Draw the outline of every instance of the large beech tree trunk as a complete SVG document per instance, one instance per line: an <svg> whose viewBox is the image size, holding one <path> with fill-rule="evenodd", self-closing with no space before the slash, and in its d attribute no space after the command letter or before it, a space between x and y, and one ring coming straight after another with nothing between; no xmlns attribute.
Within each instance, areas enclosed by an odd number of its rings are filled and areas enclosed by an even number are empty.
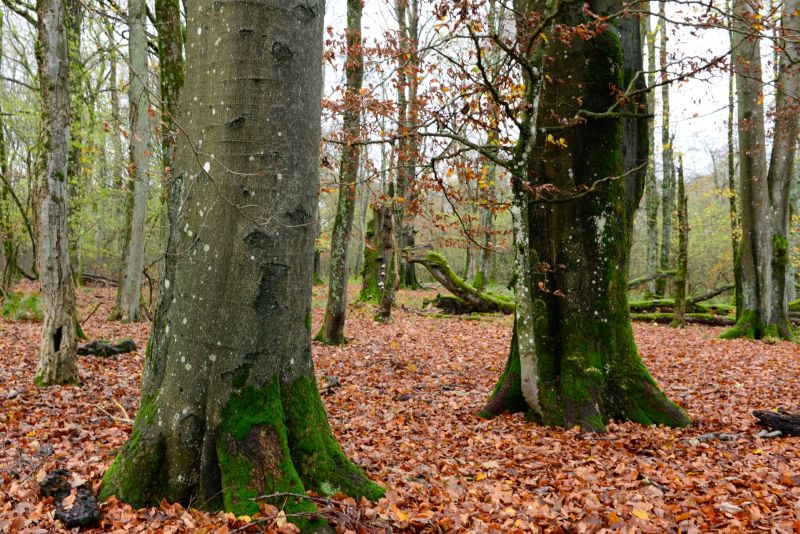
<svg viewBox="0 0 800 534"><path fill-rule="evenodd" d="M515 183L515 193L547 184L565 192L581 191L595 183L595 192L556 203L527 202L516 224L529 230L516 233L527 240L527 264L516 273L524 280L518 284L515 329L508 363L481 415L488 417L507 411L524 411L530 419L549 425L578 426L584 430L601 431L610 418L649 424L686 425L689 416L665 397L640 360L633 337L627 306L627 272L634 212L643 192L647 144L646 119L610 118L589 118L563 131L566 148L539 139L527 162L526 184ZM555 127L560 117L574 117L581 107L601 114L615 102L611 87L623 88L642 64L638 21L620 18L603 33L587 41L576 39L567 46L553 38L548 55L555 59L544 68L551 80L572 80L570 85L549 82L542 91L538 127ZM581 21L580 8L568 7L558 22L573 25ZM592 3L590 7L596 12L617 12L622 3ZM525 250L518 237L516 249Z"/></svg>
<svg viewBox="0 0 800 534"><path fill-rule="evenodd" d="M126 231L126 239L124 249L124 266L117 293L117 310L119 318L124 322L136 322L144 319L141 304L141 281L145 252L147 207L149 192L149 159L147 155L149 138L149 122L148 117L149 99L146 86L148 77L147 64L147 37L145 32L146 12L146 2L142 0L131 0L128 4L130 81L128 91L131 129L129 179L132 183L132 193L129 198L128 219L129 226Z"/></svg>
<svg viewBox="0 0 800 534"><path fill-rule="evenodd" d="M344 144L340 160L338 202L332 233L330 263L329 290L323 324L315 339L327 344L340 345L345 343L344 331L347 306L348 268L348 255L357 197L357 182L360 163L360 145L356 144L360 136L361 98L360 94L364 74L361 32L361 19L363 8L360 0L347 0L347 58L345 67L346 85L343 119Z"/></svg>
<svg viewBox="0 0 800 534"><path fill-rule="evenodd" d="M326 496L340 491L353 496L378 497L383 492L347 459L333 436L316 386L310 345L312 267L319 174L322 38L324 4L319 0L291 3L269 0L253 3L219 3L206 0L188 3L186 83L181 96L183 134L179 138L175 186L170 197L172 245L178 254L166 254L166 267L144 369L141 402L131 437L105 476L101 497L113 495L138 507L157 503L162 499L251 515L259 510L254 496L276 492L304 493L308 488ZM272 501L290 513L314 509L304 500L287 497ZM304 527L317 527L307 520L293 518ZM209 64L217 71L209 78Z"/></svg>
<svg viewBox="0 0 800 534"><path fill-rule="evenodd" d="M68 232L67 209L68 186L67 181L70 143L69 128L70 109L68 47L64 3L59 0L39 0L37 4L38 40L37 58L42 102L41 122L44 139L42 168L39 174L36 197L38 214L38 263L44 300L44 314L35 384L42 386L79 382L76 354L75 296L68 250Z"/></svg>
<svg viewBox="0 0 800 534"><path fill-rule="evenodd" d="M736 325L723 334L723 338L741 337L760 338L768 336L792 339L794 334L789 318L786 294L786 276L789 257L788 251L790 192L799 116L797 97L800 92L800 74L795 60L800 49L797 41L800 19L796 14L800 6L800 0L791 0L783 5L778 91L776 101L774 136L771 157L767 166L764 118L762 101L763 87L759 36L751 37L754 12L746 0L736 0L733 5L734 17L734 65L738 98L739 172L742 238L741 242L742 302Z"/></svg>

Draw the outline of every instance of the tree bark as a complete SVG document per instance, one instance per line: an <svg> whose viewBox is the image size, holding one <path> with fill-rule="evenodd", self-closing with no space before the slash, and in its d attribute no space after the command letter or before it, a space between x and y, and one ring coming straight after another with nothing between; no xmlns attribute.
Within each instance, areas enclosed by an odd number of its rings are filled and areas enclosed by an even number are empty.
<svg viewBox="0 0 800 534"><path fill-rule="evenodd" d="M524 267L519 270L515 332L507 366L481 415L488 417L507 411L524 411L529 418L545 424L601 431L610 419L679 426L689 424L689 416L666 398L642 364L635 345L627 309L627 275L634 213L643 192L647 144L647 117L623 119L614 116L586 119L562 131L566 147L540 139L528 156L525 183L515 184L515 194L544 185L565 191L595 186L595 192L559 203L526 202L518 220L524 231L515 234L527 240L528 248L517 238L515 245ZM559 117L574 117L580 108L601 114L615 103L613 87L625 87L642 68L639 22L621 17L605 31L586 41L574 40L568 45L551 38L547 55L556 59L544 69L551 80L571 80L572 84L547 83L541 97L537 129L560 125ZM575 25L583 20L579 7L567 7L557 23ZM590 8L597 12L617 12L622 3L591 3ZM636 109L641 102L631 102L628 109Z"/></svg>
<svg viewBox="0 0 800 534"><path fill-rule="evenodd" d="M8 158L5 137L5 114L3 108L5 93L4 81L0 80L0 171L3 179L0 185L0 239L2 239L2 273L0 273L0 295L6 295L10 289L16 273L17 252L18 248L12 228L10 215L11 199L11 178L9 174ZM3 58L3 39L5 28L4 14L0 12L0 72L2 72Z"/></svg>
<svg viewBox="0 0 800 534"><path fill-rule="evenodd" d="M392 207L392 202L394 198L393 184L389 184L389 203L380 207L380 217L378 221L379 242L381 249L378 273L378 285L380 297L378 303L378 310L374 320L385 323L390 321L395 298L398 274L398 258L396 254L394 211Z"/></svg>
<svg viewBox="0 0 800 534"><path fill-rule="evenodd" d="M360 145L356 143L360 138L361 94L364 70L361 32L362 0L347 0L347 28L346 32L347 54L345 67L346 87L344 98L343 129L345 143L342 149L339 171L339 186L337 208L332 232L329 277L329 290L323 324L315 340L332 345L340 345L345 343L344 329L347 309L348 265L349 247L357 197L357 184L360 165Z"/></svg>
<svg viewBox="0 0 800 534"><path fill-rule="evenodd" d="M406 249L404 253L405 259L410 263L418 263L424 266L438 282L454 295L458 299L463 302L464 311L485 312L501 312L509 314L515 312L515 304L513 300L507 300L485 293L470 285L457 275L442 255L422 248Z"/></svg>
<svg viewBox="0 0 800 534"><path fill-rule="evenodd" d="M686 300L688 280L688 240L689 236L688 215L688 200L685 190L684 173L682 157L679 156L677 203L678 234L677 269L674 292L674 316L671 326L683 329L686 325Z"/></svg>
<svg viewBox="0 0 800 534"><path fill-rule="evenodd" d="M742 211L742 236L741 255L742 281L742 308L735 326L723 334L722 338L748 337L753 338L774 337L791 339L795 336L789 319L786 295L786 276L789 259L788 241L789 231L789 199L799 117L797 97L800 92L800 79L794 59L800 48L796 40L800 26L800 18L795 15L800 6L800 1L793 0L783 5L781 34L780 75L776 100L774 138L769 166L766 160L766 142L762 98L763 91L759 36L751 37L753 10L745 0L735 0L734 5L734 64L738 98L739 160L740 164L739 187Z"/></svg>
<svg viewBox="0 0 800 534"><path fill-rule="evenodd" d="M742 306L742 283L740 249L740 224L737 205L737 198L735 168L736 149L734 132L735 126L735 75L732 68L729 73L728 104L728 120L727 139L728 153L727 157L728 169L728 190L731 236L732 255L735 286L735 293L734 297L736 305L738 319ZM731 26L729 30L729 38L732 49L734 44L734 34ZM731 13L730 0L726 4L726 12Z"/></svg>
<svg viewBox="0 0 800 534"><path fill-rule="evenodd" d="M662 175L662 224L661 247L659 261L659 266L662 271L671 270L671 233L675 176L672 145L672 139L670 135L670 128L669 75L667 69L668 62L667 45L668 40L665 9L666 1L659 2L660 62L661 91L662 113L661 143ZM666 294L667 286L667 279L657 279L655 285L655 296L662 296Z"/></svg>
<svg viewBox="0 0 800 534"><path fill-rule="evenodd" d="M37 244L38 263L44 300L44 311L38 363L35 381L40 386L79 382L76 351L75 297L68 248L68 167L70 144L69 118L70 110L69 55L64 3L58 0L39 0L37 4L38 44L37 56L42 104L41 113L41 127L44 139L42 165L37 186L38 233Z"/></svg>
<svg viewBox="0 0 800 534"><path fill-rule="evenodd" d="M183 35L179 0L155 0L155 15L159 23L157 36L158 42L159 70L161 109L161 128L162 162L165 186L165 191L170 187L177 146L178 128L177 122L179 97L185 78L183 52Z"/></svg>
<svg viewBox="0 0 800 534"><path fill-rule="evenodd" d="M331 432L315 381L310 342L312 265L319 180L322 39L324 3L311 0L296 5L272 0L254 3L228 3L223 8L211 0L188 3L186 82L181 98L183 110L175 171L176 186L170 194L174 248L179 253L166 256L168 278L163 279L143 374L141 402L131 438L104 477L101 498L113 495L138 507L157 504L161 499L252 516L260 508L253 497L276 492L304 493L308 488L326 496L340 492L354 496L379 497L383 492L346 458ZM307 500L288 497L271 501L289 514L314 511ZM323 528L321 519L293 518L303 529ZM217 70L212 84L209 80L209 64Z"/></svg>
<svg viewBox="0 0 800 534"><path fill-rule="evenodd" d="M648 167L645 188L646 218L647 230L647 273L652 274L658 273L659 265L658 211L660 202L655 166L655 107L655 88L656 68L655 48L656 35L661 27L658 23L652 30L649 11L641 19L643 40L646 37L648 64L647 84L650 89L647 96L647 111L651 117L648 124ZM656 294L656 278L647 287L646 292L648 296Z"/></svg>
<svg viewBox="0 0 800 534"><path fill-rule="evenodd" d="M128 5L130 78L128 92L130 111L130 127L131 133L130 150L129 178L132 182L132 193L129 199L129 225L124 251L124 267L118 291L117 302L117 311L122 322L137 322L144 319L141 304L141 281L145 254L147 207L149 192L149 164L148 149L150 134L148 114L149 100L146 84L148 79L147 62L147 37L145 32L146 14L146 2L142 0L130 0Z"/></svg>

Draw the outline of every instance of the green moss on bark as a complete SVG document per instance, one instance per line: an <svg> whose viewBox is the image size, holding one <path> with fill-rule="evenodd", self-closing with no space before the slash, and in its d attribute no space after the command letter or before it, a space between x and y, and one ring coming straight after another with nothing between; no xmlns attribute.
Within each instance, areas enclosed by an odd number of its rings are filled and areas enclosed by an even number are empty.
<svg viewBox="0 0 800 534"><path fill-rule="evenodd" d="M358 498L365 497L371 500L376 500L383 496L385 490L368 479L364 473L347 458L333 435L314 379L310 377L299 377L282 387L281 397L288 430L288 440L292 458L305 487L325 495L335 494L340 492Z"/></svg>
<svg viewBox="0 0 800 534"><path fill-rule="evenodd" d="M166 483L165 474L161 468L164 457L164 447L163 438L159 435L153 436L151 432L157 413L156 399L143 399L134 422L134 429L128 441L103 477L103 484L98 496L102 500L114 495L122 501L138 508L157 504L160 500ZM147 443L142 443L146 439Z"/></svg>

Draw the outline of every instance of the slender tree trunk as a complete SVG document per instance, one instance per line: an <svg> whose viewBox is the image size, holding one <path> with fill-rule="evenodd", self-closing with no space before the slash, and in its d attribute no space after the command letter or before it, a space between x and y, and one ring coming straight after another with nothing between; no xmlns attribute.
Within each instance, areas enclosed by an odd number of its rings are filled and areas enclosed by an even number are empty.
<svg viewBox="0 0 800 534"><path fill-rule="evenodd" d="M660 60L661 91L662 111L661 146L662 170L662 230L659 263L661 271L667 271L671 269L671 234L675 177L672 144L672 139L670 133L670 115L669 84L667 44L668 40L665 9L666 1L662 0L659 4ZM662 296L666 294L667 284L667 278L656 279L655 286L655 296Z"/></svg>
<svg viewBox="0 0 800 534"><path fill-rule="evenodd" d="M120 135L120 106L119 95L120 89L117 76L118 74L118 62L116 45L114 43L114 37L113 28L109 25L106 29L107 37L110 43L109 60L109 81L112 122L109 128L111 136L113 158L112 169L112 182L120 201L116 202L120 206L125 205L122 201L124 188L123 171L123 152L122 143ZM125 211L120 210L120 215Z"/></svg>
<svg viewBox="0 0 800 534"><path fill-rule="evenodd" d="M365 233L364 262L362 286L359 296L359 301L375 303L379 301L381 293L379 284L380 280L380 268L382 261L382 249L380 241L380 234L378 230L381 218L381 208L374 206L372 208L372 215L367 224Z"/></svg>
<svg viewBox="0 0 800 534"><path fill-rule="evenodd" d="M655 120L651 118L648 127L648 144L649 148L648 169L646 177L645 191L647 233L647 274L654 274L659 270L659 260L658 211L660 203L660 199L655 168ZM647 95L647 107L648 113L651 117L655 115L655 87L656 67L655 47L656 35L661 25L656 25L655 29L651 28L649 12L641 18L643 38L646 37L647 46L648 66L647 83L649 88L653 88ZM650 296L657 292L656 279L648 285L646 293Z"/></svg>
<svg viewBox="0 0 800 534"><path fill-rule="evenodd" d="M302 494L308 489L324 495L340 492L357 497L379 497L383 492L344 456L330 429L316 385L311 354L310 329L314 219L318 200L323 3L312 0L299 5L276 1L226 4L223 10L211 0L188 3L186 83L180 100L184 103L175 169L176 185L170 193L170 203L192 208L172 211L172 235L181 254L164 256L172 277L163 279L144 370L141 402L131 437L104 478L101 498L113 495L137 507L157 504L161 499L253 516L260 508L254 497L279 492ZM280 496L270 501L290 514L311 512L315 507L306 500ZM292 520L309 530L323 527L321 519L296 517ZM217 67L217 78L210 84L207 72L209 62ZM198 157L195 147L202 140L203 151L215 157ZM251 31L227 31L232 28L246 28Z"/></svg>
<svg viewBox="0 0 800 534"><path fill-rule="evenodd" d="M380 208L380 216L378 228L381 250L378 285L380 290L380 297L378 311L374 319L380 322L389 322L394 304L398 270L397 266L398 260L396 253L394 210L391 203ZM390 201L394 199L394 188L390 182L389 191L389 197Z"/></svg>
<svg viewBox="0 0 800 534"><path fill-rule="evenodd" d="M361 138L360 125L361 110L360 97L364 71L361 32L362 0L347 0L347 58L345 67L346 87L344 102L343 129L345 140L340 161L338 203L332 232L328 299L322 327L315 339L326 344L340 345L345 343L344 331L347 307L348 269L348 254L357 197L357 185L360 162L360 145L354 143Z"/></svg>
<svg viewBox="0 0 800 534"><path fill-rule="evenodd" d="M515 332L507 366L481 416L491 416L507 411L525 411L528 417L546 424L600 431L611 418L649 424L686 425L689 417L665 397L641 362L634 341L627 309L627 275L634 213L644 189L643 163L647 157L647 118L606 118L589 119L562 132L568 149L540 140L526 161L529 187L554 186L561 191L579 190L607 177L621 177L598 185L596 193L556 204L528 202L516 223L524 229L514 234L528 239L529 249L518 238L515 246L528 267L516 271L524 281L518 283ZM572 79L568 91L560 84L547 84L541 96L538 128L559 125L558 118L576 116L578 101L587 111L604 112L615 102L613 87L624 87L642 67L638 21L620 18L604 32L586 41L575 40L568 45L551 38L547 56L559 58L547 73L552 80ZM580 7L568 7L558 19L559 23L576 24L582 20ZM621 9L621 2L602 6L611 12ZM517 186L515 194L528 188Z"/></svg>
<svg viewBox="0 0 800 534"><path fill-rule="evenodd" d="M751 26L748 22L754 14L750 5L744 0L735 0L734 5L734 63L738 100L740 183L739 191L742 210L742 236L741 257L742 279L742 308L735 326L723 334L724 338L742 337L759 338L768 336L791 339L795 336L789 320L786 296L786 276L789 259L788 241L789 231L789 200L798 126L797 96L800 92L800 80L794 60L800 48L795 38L800 28L800 18L795 15L800 8L800 0L791 0L783 5L781 35L791 35L792 39L781 39L780 74L776 98L775 123L771 157L767 166L766 144L762 98L763 91L759 36L750 38Z"/></svg>
<svg viewBox="0 0 800 534"><path fill-rule="evenodd" d="M358 215L357 215L359 235L358 235L355 259L354 272L363 275L363 266L365 242L367 226L367 213L369 208L370 192L365 181L361 186L357 188L359 192ZM362 166L362 176L366 176L366 171L364 166Z"/></svg>
<svg viewBox="0 0 800 534"><path fill-rule="evenodd" d="M37 58L42 102L41 114L44 149L36 196L38 215L38 262L44 300L44 313L36 378L36 385L44 386L79 382L76 351L75 297L68 248L68 166L70 146L69 120L70 114L69 51L64 3L59 0L39 0L37 4L38 42Z"/></svg>
<svg viewBox="0 0 800 534"><path fill-rule="evenodd" d="M124 250L124 268L118 289L118 311L121 322L135 322L144 320L141 303L141 278L143 269L146 233L147 205L150 187L148 150L150 135L148 114L149 100L146 86L148 77L147 64L147 39L145 31L146 13L146 4L144 0L130 0L128 5L129 29L129 53L130 79L128 93L130 112L130 128L131 132L130 153L130 179L133 183L129 211L129 228Z"/></svg>
<svg viewBox="0 0 800 534"><path fill-rule="evenodd" d="M0 239L2 239L2 273L0 273L0 296L7 294L11 287L16 273L17 251L18 247L15 240L10 216L11 204L11 177L9 172L8 159L5 137L5 115L3 107L5 99L5 89L4 82L0 79L0 171L3 179L0 185ZM0 72L2 72L3 61L4 16L0 11Z"/></svg>
<svg viewBox="0 0 800 534"><path fill-rule="evenodd" d="M736 307L736 315L738 320L742 307L742 286L740 236L741 231L737 205L737 199L735 169L736 150L734 137L735 119L735 76L732 68L729 74L728 102L728 129L727 133L728 157L728 191L731 233L731 238L734 280L736 288L734 295ZM729 31L729 38L732 48L734 43L734 35L731 27ZM731 13L730 0L726 4L726 12Z"/></svg>
<svg viewBox="0 0 800 534"><path fill-rule="evenodd" d="M689 236L688 213L688 199L685 189L684 173L682 156L679 156L677 194L678 244L676 272L674 291L674 315L671 326L683 329L686 325L686 302L688 279L688 240Z"/></svg>

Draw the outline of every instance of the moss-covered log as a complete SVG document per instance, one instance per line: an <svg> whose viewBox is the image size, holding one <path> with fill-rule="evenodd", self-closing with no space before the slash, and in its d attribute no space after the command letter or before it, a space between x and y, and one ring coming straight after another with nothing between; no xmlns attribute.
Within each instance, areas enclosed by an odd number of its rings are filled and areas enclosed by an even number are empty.
<svg viewBox="0 0 800 534"><path fill-rule="evenodd" d="M104 477L101 498L113 495L137 507L157 505L162 499L250 516L259 510L255 497L280 491L302 494L308 489L327 496L341 492L357 497L379 498L383 491L348 460L334 438L317 388L311 354L310 328L313 251L318 198L323 4L314 0L300 5L272 2L226 4L223 10L211 0L188 3L186 83L181 98L185 105L175 167L176 186L170 192L170 247L182 253L165 255L165 272L144 365L140 406L129 440ZM315 511L307 499L283 498L271 501L289 514ZM307 531L326 527L324 520L306 516L289 518ZM208 84L207 64L215 64L219 80ZM208 162L193 149L201 139L204 153L215 154ZM247 28L253 31L227 31L231 28Z"/></svg>
<svg viewBox="0 0 800 534"><path fill-rule="evenodd" d="M700 313L685 313L685 320L687 324L699 324L711 326L730 326L735 324L735 320L728 316L721 316L712 314ZM642 322L649 322L661 324L671 324L674 319L674 313L656 312L654 313L631 313L631 320Z"/></svg>
<svg viewBox="0 0 800 534"><path fill-rule="evenodd" d="M559 133L559 142L541 135L532 150L525 146L524 174L511 177L514 188L515 246L517 253L517 308L514 338L506 368L480 415L489 417L505 412L524 411L529 418L546 424L601 431L610 419L676 426L689 424L689 416L665 396L642 363L634 341L627 305L628 268L634 213L642 195L647 154L647 116L632 118L605 113L621 105L635 113L644 107L635 99L623 105L616 100L617 89L643 83L634 76L643 70L638 21L620 16L606 30L587 40L576 39L567 44L553 37L544 57L554 58L544 69L548 79L541 94L536 129L549 128ZM566 6L556 22L573 25L582 20L582 6ZM588 3L593 12L615 12L622 9L622 2ZM549 198L538 197L537 191L557 191ZM527 83L529 92L533 69L528 71ZM583 117L574 124L564 118Z"/></svg>
<svg viewBox="0 0 800 534"><path fill-rule="evenodd" d="M410 263L417 263L426 267L433 277L458 299L451 304L455 313L490 312L514 313L515 305L512 300L479 291L467 283L455 273L444 257L437 253L421 247L402 251L404 258Z"/></svg>

